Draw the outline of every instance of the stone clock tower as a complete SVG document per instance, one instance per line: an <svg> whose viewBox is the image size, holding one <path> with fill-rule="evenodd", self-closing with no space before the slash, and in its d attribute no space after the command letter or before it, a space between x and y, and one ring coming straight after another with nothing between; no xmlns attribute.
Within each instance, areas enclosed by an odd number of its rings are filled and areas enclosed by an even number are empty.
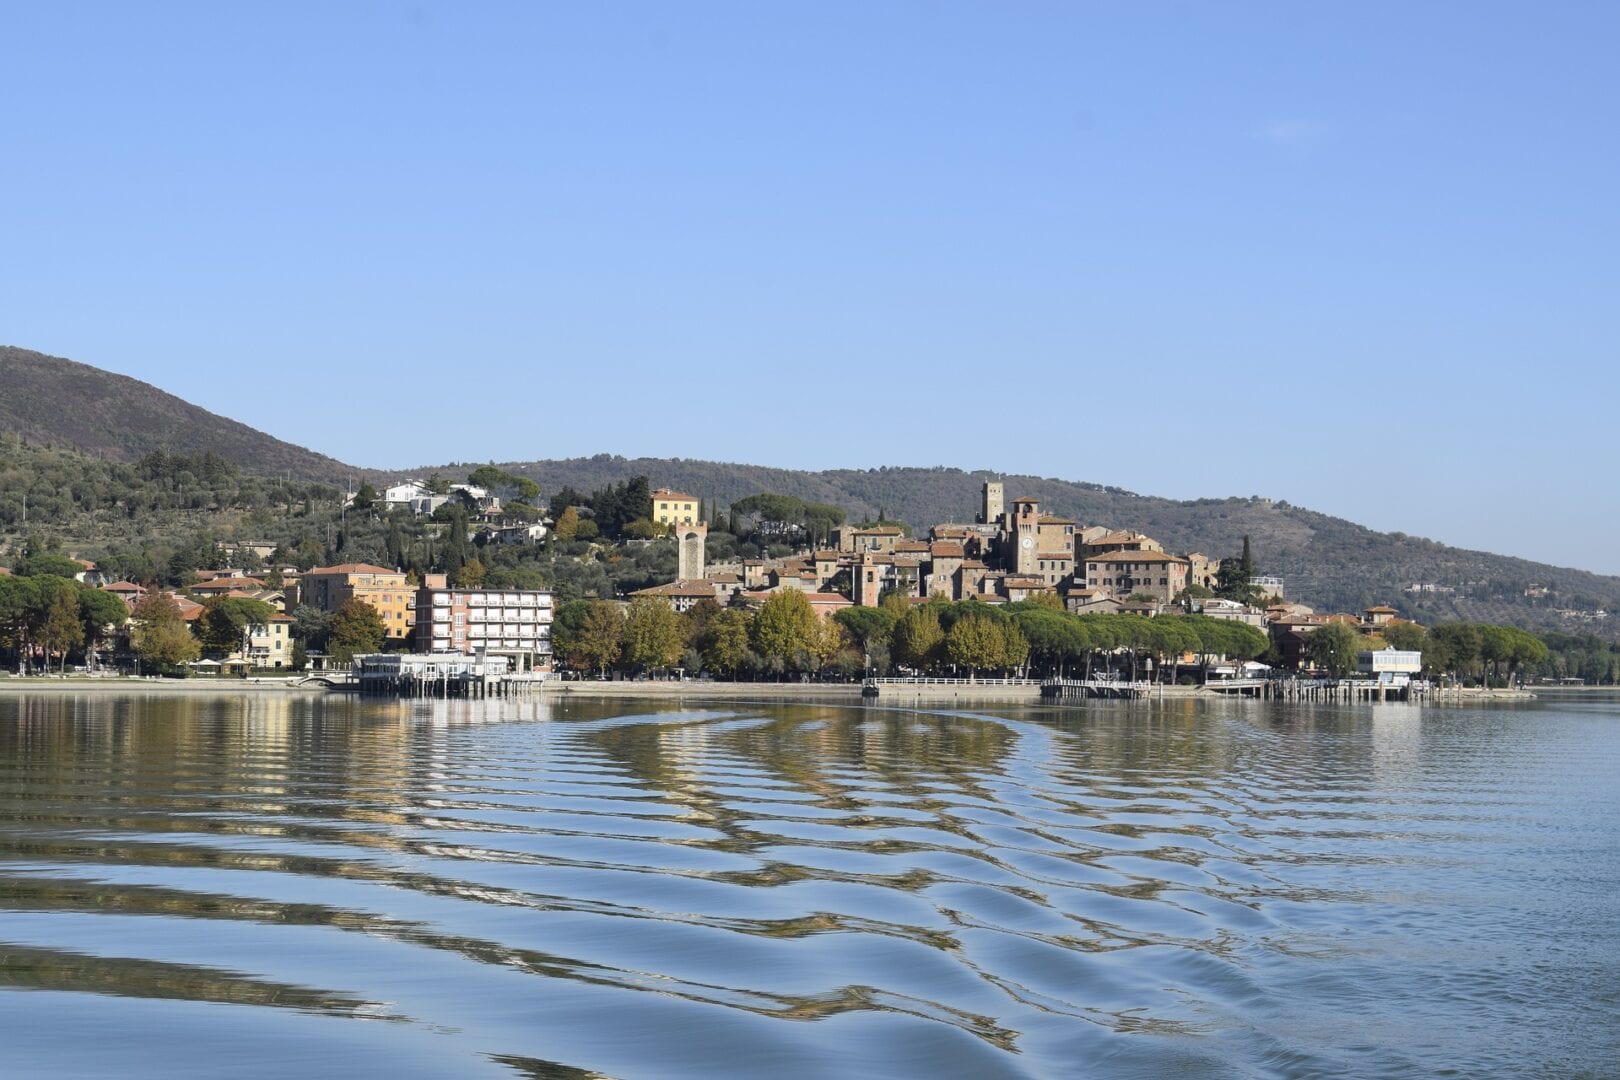
<svg viewBox="0 0 1620 1080"><path fill-rule="evenodd" d="M1021 499L1014 501L1009 539L1012 546L1012 558L1008 561L1017 574L1037 574L1039 539L1039 503L1035 500Z"/></svg>

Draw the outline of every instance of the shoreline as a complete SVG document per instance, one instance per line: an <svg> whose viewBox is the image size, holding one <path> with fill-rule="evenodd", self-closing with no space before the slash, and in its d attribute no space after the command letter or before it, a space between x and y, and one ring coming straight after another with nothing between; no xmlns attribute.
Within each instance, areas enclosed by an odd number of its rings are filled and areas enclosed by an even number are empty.
<svg viewBox="0 0 1620 1080"><path fill-rule="evenodd" d="M328 688L318 685L292 685L286 680L277 678L255 679L196 678L176 679L122 676L102 677L78 676L18 676L0 677L0 695L11 693L60 691L222 693L286 693L299 694L324 693Z"/></svg>
<svg viewBox="0 0 1620 1080"><path fill-rule="evenodd" d="M1041 704L1040 684L964 683L940 684L884 684L876 698L863 697L861 683L719 682L693 681L558 681L542 684L538 696L558 699L617 698L679 700L787 700L855 702L866 701L889 705ZM167 679L161 678L66 676L0 676L0 694L71 692L126 693L348 695L327 686L271 677L258 679L216 678ZM1537 696L1532 690L1467 688L1436 695L1417 704L1447 705L1531 701ZM1234 700L1234 696L1200 686L1157 686L1137 702L1172 700ZM1616 688L1591 687L1583 689L1612 691Z"/></svg>

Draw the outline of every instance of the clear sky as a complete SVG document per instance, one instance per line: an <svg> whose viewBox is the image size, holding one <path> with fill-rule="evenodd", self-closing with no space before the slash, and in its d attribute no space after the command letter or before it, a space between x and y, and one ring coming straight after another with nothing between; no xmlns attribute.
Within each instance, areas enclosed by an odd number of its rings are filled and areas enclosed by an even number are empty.
<svg viewBox="0 0 1620 1080"><path fill-rule="evenodd" d="M1620 5L1609 3L896 3L542 3L8 4L0 10L0 340L130 374L292 441L373 467L617 452L812 467L943 464L1091 480L1174 497L1262 494L1456 544L1620 573L1614 462L1619 444Z"/></svg>

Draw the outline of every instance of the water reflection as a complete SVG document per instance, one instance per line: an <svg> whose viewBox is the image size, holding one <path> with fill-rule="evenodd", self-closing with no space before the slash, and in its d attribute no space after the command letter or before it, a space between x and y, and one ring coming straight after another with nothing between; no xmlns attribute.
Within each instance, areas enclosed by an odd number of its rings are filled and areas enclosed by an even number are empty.
<svg viewBox="0 0 1620 1080"><path fill-rule="evenodd" d="M0 988L247 1006L319 1018L391 1018L449 1048L458 1071L503 1070L529 1075L1055 1075L1097 1061L1110 1073L1426 1074L1459 1064L1485 1071L1550 1057L1524 1020L1525 1001L1563 1035L1564 1061L1597 1061L1614 1040L1589 1024L1593 1001L1614 1003L1600 964L1620 957L1614 937L1616 728L1593 745L1590 715L1190 702L943 712L821 705L683 707L572 700L387 702L250 694L235 696L0 695ZM1566 970L1560 1007L1507 987L1545 974L1559 938L1524 922L1527 909L1595 933L1590 985ZM1471 910L1468 900L1537 864L1561 868L1559 886L1504 912ZM1488 995L1462 993L1482 941L1520 941L1493 956ZM1563 861L1525 839L1564 829ZM1567 801L1575 788L1599 797L1573 825ZM1459 1021L1465 1016L1499 1020L1488 1039Z"/></svg>

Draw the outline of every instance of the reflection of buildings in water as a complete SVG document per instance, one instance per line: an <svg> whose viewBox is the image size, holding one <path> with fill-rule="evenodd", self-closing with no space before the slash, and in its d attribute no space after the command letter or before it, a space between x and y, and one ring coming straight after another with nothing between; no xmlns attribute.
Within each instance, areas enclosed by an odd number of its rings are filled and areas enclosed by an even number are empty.
<svg viewBox="0 0 1620 1080"><path fill-rule="evenodd" d="M1421 767L1422 749L1422 705L1402 703L1384 703L1373 708L1371 723L1371 760L1374 777L1380 781L1414 779Z"/></svg>

